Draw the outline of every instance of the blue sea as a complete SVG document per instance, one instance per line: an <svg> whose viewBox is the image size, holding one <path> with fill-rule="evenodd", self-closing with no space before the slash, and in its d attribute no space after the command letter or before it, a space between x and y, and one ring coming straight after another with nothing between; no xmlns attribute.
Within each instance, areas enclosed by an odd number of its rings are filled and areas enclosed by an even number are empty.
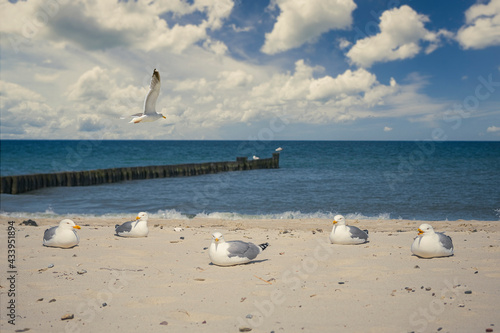
<svg viewBox="0 0 500 333"><path fill-rule="evenodd" d="M444 142L426 141L384 142L362 141L95 141L81 140L75 141L1 140L1 176L11 175L85 170L118 167L194 163L217 161L232 161L241 156L267 158L280 146L280 168L225 173L187 177L140 180L94 186L46 188L18 195L1 194L0 214L9 216L46 217L75 215L94 216L130 216L144 210L157 217L173 218L211 217L225 219L331 218L338 213L348 218L371 219L450 220L479 220L498 221L500 217L500 142Z"/></svg>

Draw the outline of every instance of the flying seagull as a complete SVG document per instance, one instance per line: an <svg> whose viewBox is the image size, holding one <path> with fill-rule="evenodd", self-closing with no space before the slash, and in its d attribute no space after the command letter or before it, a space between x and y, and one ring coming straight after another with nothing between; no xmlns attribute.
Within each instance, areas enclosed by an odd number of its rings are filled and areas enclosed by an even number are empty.
<svg viewBox="0 0 500 333"><path fill-rule="evenodd" d="M132 115L132 120L128 123L152 122L162 118L166 119L166 117L156 111L155 108L156 102L160 92L161 83L160 78L159 72L154 68L149 90L144 103L144 109L143 113L139 113Z"/></svg>

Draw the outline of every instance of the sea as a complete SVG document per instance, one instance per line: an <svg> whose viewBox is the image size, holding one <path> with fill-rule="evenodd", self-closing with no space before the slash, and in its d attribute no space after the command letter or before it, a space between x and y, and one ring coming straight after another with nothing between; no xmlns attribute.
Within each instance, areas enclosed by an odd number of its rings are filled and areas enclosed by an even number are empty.
<svg viewBox="0 0 500 333"><path fill-rule="evenodd" d="M500 221L500 142L371 141L171 141L47 140L0 140L1 176L122 167L227 161L233 161L238 157L251 157L269 158L280 147L280 168L230 172L197 176L127 181L93 186L45 188L17 195L1 194L0 214L13 217L53 217L88 216L132 218L142 210L157 218L174 219L188 219L199 217L236 220L241 219L283 219L332 218L339 213L350 219L401 219L435 221L481 220Z"/></svg>

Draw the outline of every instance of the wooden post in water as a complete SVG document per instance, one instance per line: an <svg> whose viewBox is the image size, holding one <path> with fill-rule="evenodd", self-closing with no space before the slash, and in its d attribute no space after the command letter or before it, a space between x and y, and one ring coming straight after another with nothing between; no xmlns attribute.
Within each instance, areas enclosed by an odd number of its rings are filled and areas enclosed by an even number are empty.
<svg viewBox="0 0 500 333"><path fill-rule="evenodd" d="M18 194L46 187L75 186L87 186L131 180L147 179L171 177L192 176L232 171L238 171L260 169L272 169L279 168L279 153L273 153L272 158L266 159L253 160L249 161L247 157L237 157L236 161L218 162L212 162L196 164L167 165L102 169L82 171L75 171L52 173L10 176L0 177L1 193L12 194Z"/></svg>

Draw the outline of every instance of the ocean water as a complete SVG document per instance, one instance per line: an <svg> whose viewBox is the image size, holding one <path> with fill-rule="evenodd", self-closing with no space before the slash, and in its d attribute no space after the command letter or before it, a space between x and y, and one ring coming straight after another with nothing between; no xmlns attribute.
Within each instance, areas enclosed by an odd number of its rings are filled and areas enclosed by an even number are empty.
<svg viewBox="0 0 500 333"><path fill-rule="evenodd" d="M230 161L239 156L269 158L277 147L282 147L279 169L235 172L189 177L140 180L94 186L48 188L17 195L1 194L0 214L11 216L130 216L144 210L157 217L170 218L190 218L198 216L228 219L255 218L331 218L338 213L350 218L358 218L438 220L481 220L498 221L500 217L500 142L443 142L423 141L407 142L327 141L54 141L16 141L4 140L0 142L1 154L1 176L11 175L133 166Z"/></svg>

